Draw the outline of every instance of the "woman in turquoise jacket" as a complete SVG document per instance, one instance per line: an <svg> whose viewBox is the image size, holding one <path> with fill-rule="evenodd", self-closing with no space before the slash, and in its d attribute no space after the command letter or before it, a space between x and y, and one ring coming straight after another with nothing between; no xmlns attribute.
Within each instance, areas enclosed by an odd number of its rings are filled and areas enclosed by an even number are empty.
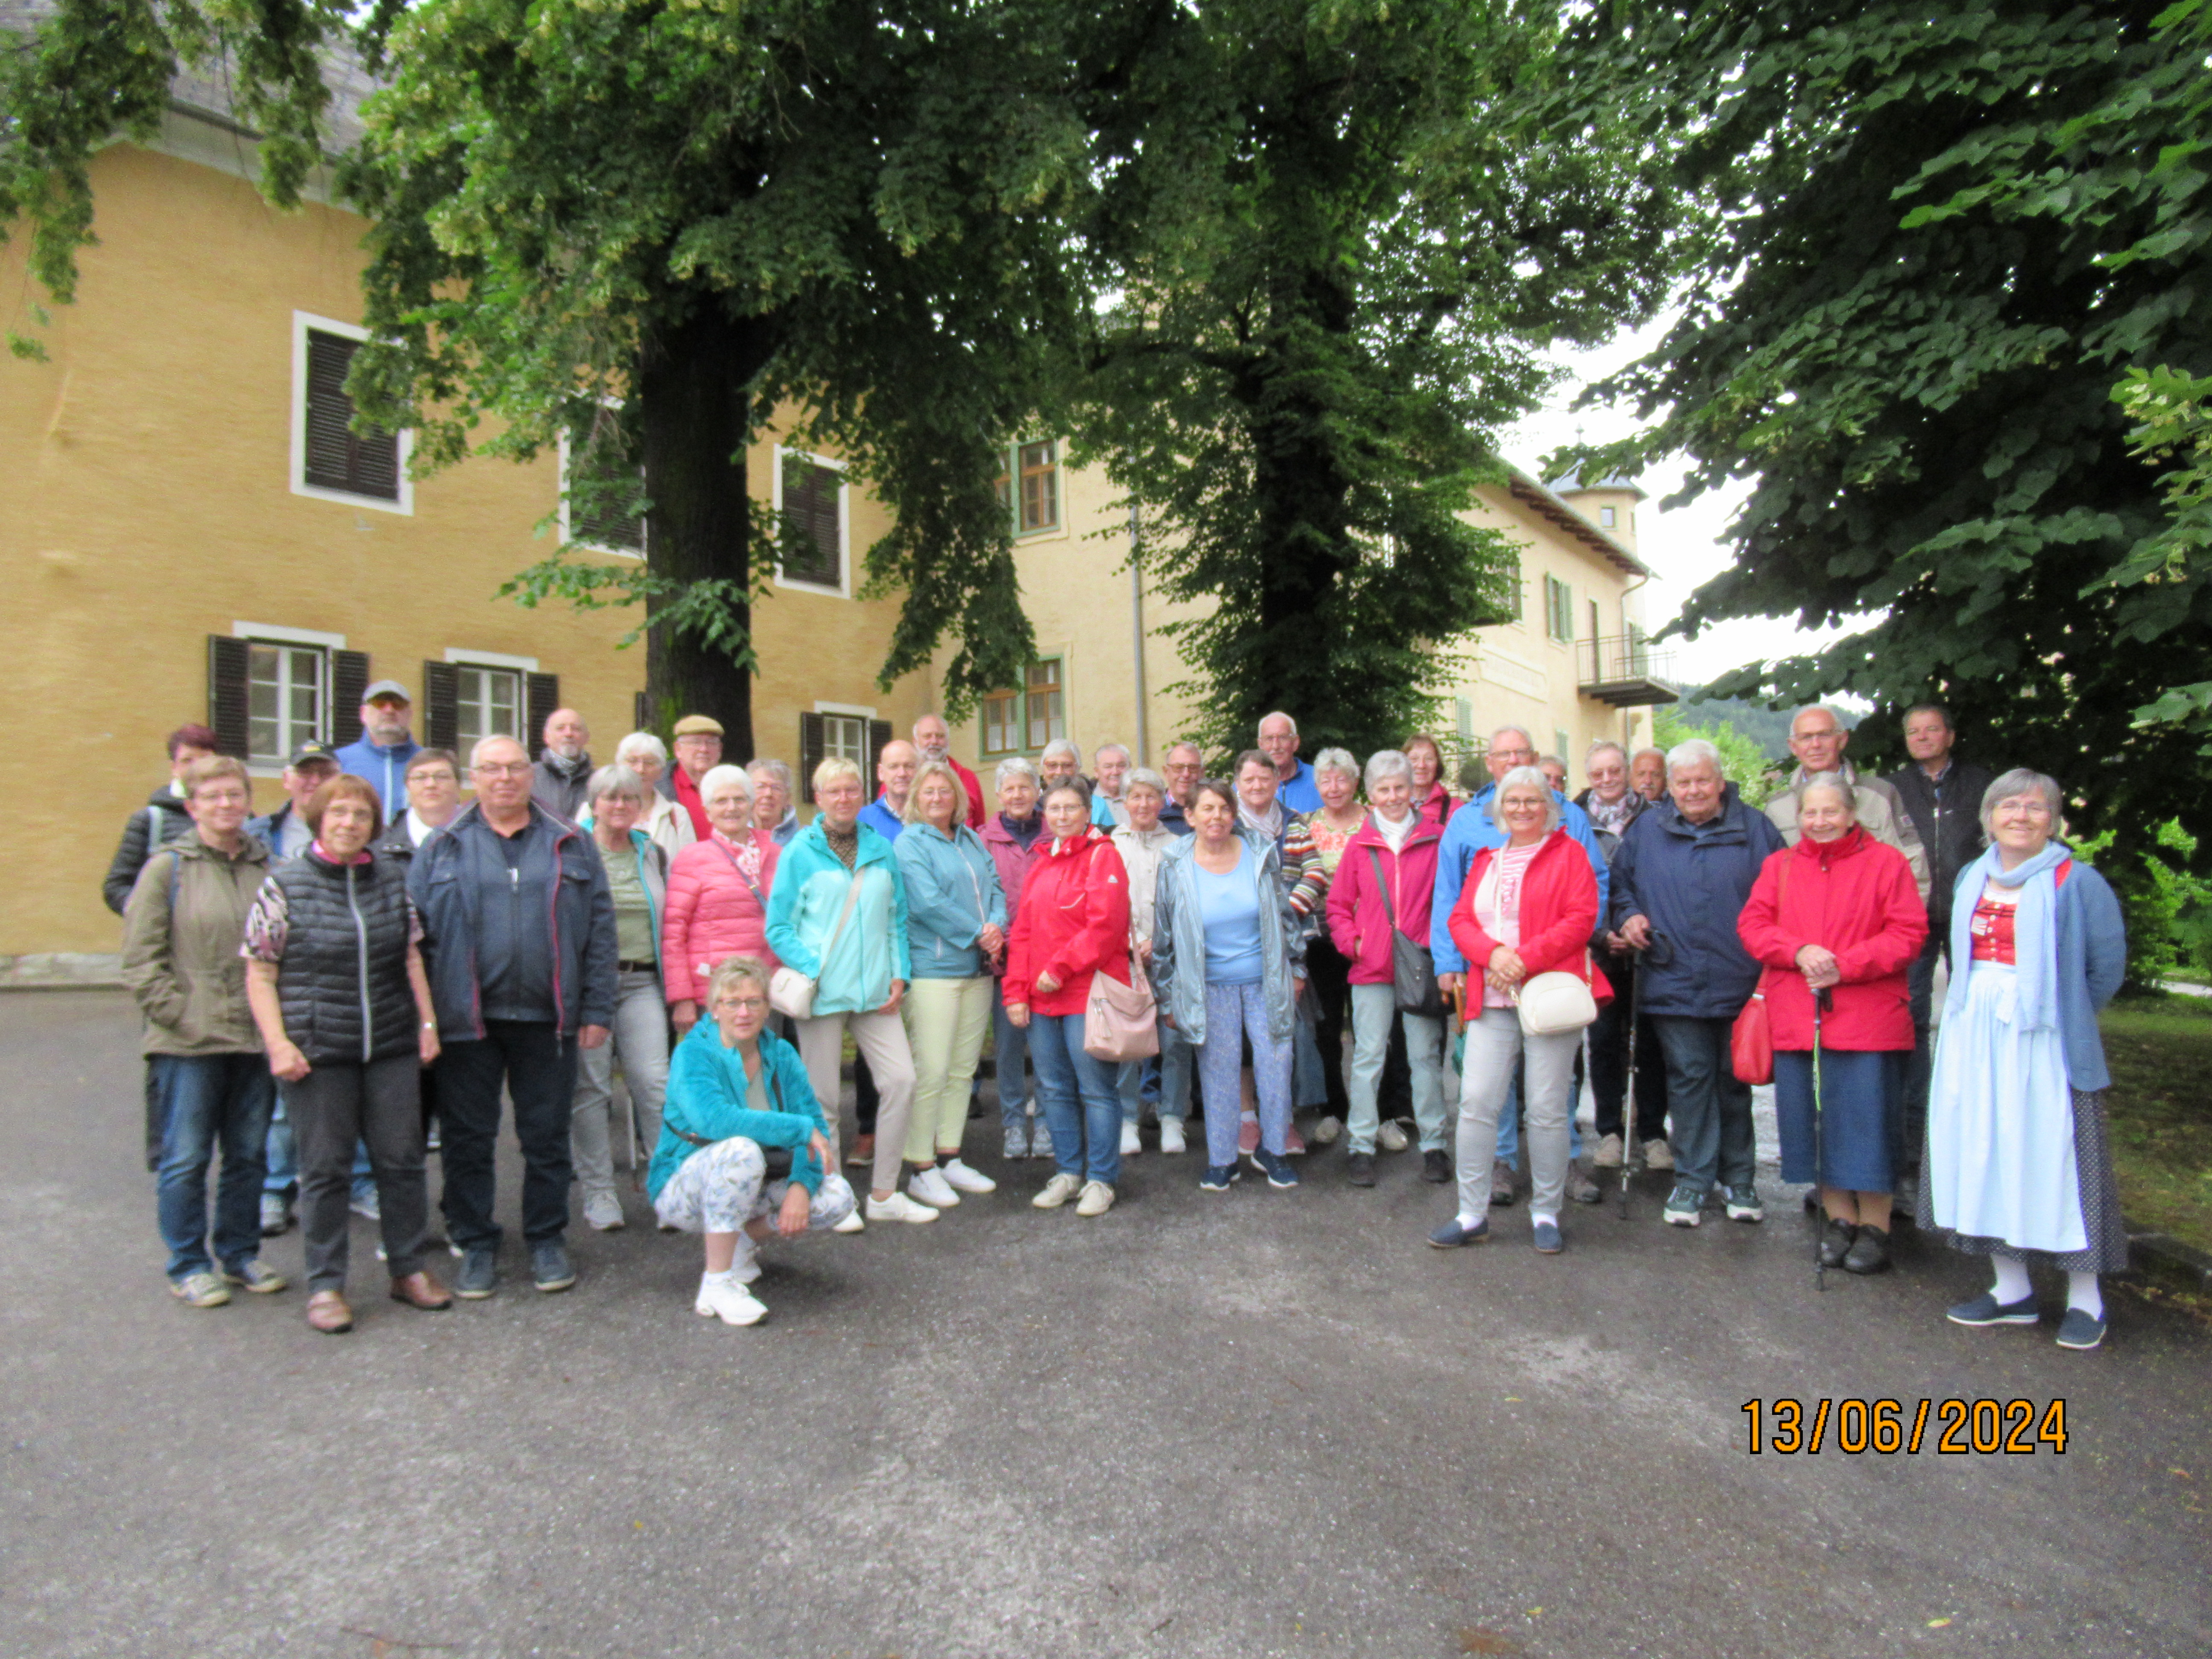
<svg viewBox="0 0 2212 1659"><path fill-rule="evenodd" d="M769 902L765 938L782 965L815 981L810 1016L794 1020L799 1048L816 1095L823 1103L834 1150L840 1139L837 1127L842 1038L848 1029L875 1079L879 1096L868 1219L920 1223L935 1220L937 1210L896 1190L915 1095L915 1070L899 1011L911 970L906 892L890 841L858 820L865 796L859 765L846 757L822 761L812 779L817 816L781 853ZM843 1223L844 1231L861 1230L857 1212Z"/></svg>
<svg viewBox="0 0 2212 1659"><path fill-rule="evenodd" d="M905 811L907 827L894 846L908 900L909 956L915 976L902 1005L918 1081L905 1154L913 1169L908 1194L939 1208L957 1206L962 1194L988 1194L996 1183L960 1158L972 1084L993 1008L993 984L986 964L1004 959L1007 914L994 860L967 819L965 785L944 762L930 762L915 773Z"/></svg>
<svg viewBox="0 0 2212 1659"><path fill-rule="evenodd" d="M709 978L707 1014L679 1046L671 1073L659 1145L648 1170L648 1188L663 1225L704 1235L705 1267L694 1311L737 1326L756 1323L767 1310L744 1287L759 1276L756 1245L773 1236L793 1238L811 1229L832 1229L854 1211L854 1195L833 1167L826 1123L804 1066L792 1046L763 1031L769 1017L769 969L757 957L725 958Z"/></svg>

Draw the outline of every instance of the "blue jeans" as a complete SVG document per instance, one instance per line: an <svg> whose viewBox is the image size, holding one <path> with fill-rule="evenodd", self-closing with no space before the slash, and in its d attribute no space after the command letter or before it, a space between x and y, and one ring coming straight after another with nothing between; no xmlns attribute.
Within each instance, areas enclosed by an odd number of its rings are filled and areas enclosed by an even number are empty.
<svg viewBox="0 0 2212 1659"><path fill-rule="evenodd" d="M1029 1051L1036 1070L1036 1091L1051 1135L1057 1172L1111 1185L1119 1179L1121 1109L1113 1068L1088 1054L1084 1048L1085 1020L1082 1014L1052 1016L1033 1013L1028 1032Z"/></svg>
<svg viewBox="0 0 2212 1659"><path fill-rule="evenodd" d="M1030 1103L1024 1075L1024 1065L1029 1061L1032 1028L1014 1027L1004 1012L1003 980L994 980L992 1016L996 1073L1003 1127L1010 1132L1018 1127L1025 1128Z"/></svg>
<svg viewBox="0 0 2212 1659"><path fill-rule="evenodd" d="M295 1134L285 1102L283 1085L276 1085L275 1105L266 1139L264 1192L291 1197L300 1182ZM353 1158L351 1197L356 1203L377 1192L365 1139L357 1143Z"/></svg>
<svg viewBox="0 0 2212 1659"><path fill-rule="evenodd" d="M1163 1023L1160 1028L1161 1050L1158 1064L1158 1091L1155 1111L1158 1116L1186 1120L1190 1116L1194 1070L1194 1050L1179 1029Z"/></svg>
<svg viewBox="0 0 2212 1659"><path fill-rule="evenodd" d="M274 1082L264 1054L240 1053L198 1056L154 1055L151 1060L161 1134L156 1185L158 1225L170 1257L167 1272L173 1280L213 1269L215 1259L231 1268L256 1257L260 1244L259 1209L268 1129L275 1097ZM219 1143L222 1158L215 1206L212 1260L210 1254L207 1174Z"/></svg>

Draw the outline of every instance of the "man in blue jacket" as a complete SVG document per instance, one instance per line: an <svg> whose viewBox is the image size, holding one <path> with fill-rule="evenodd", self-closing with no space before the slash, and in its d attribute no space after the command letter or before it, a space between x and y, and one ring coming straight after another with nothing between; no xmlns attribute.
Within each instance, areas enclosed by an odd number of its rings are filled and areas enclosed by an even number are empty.
<svg viewBox="0 0 2212 1659"><path fill-rule="evenodd" d="M1750 1088L1735 1077L1729 1052L1733 1023L1757 987L1761 970L1737 936L1737 921L1766 858L1785 845L1781 834L1764 814L1746 805L1723 777L1717 750L1700 739L1679 744L1668 756L1669 795L1640 814L1625 833L1613 863L1611 909L1615 931L1642 956L1642 1009L1654 1021L1666 1060L1668 1108L1673 1118L1676 1182L1662 1218L1678 1226L1698 1226L1707 1191L1721 1184L1729 1219L1755 1224L1765 1215L1755 1185L1755 1152Z"/></svg>
<svg viewBox="0 0 2212 1659"><path fill-rule="evenodd" d="M482 738L470 757L478 797L416 852L407 883L425 932L422 942L442 1047L434 1070L442 1126L443 1206L450 1240L465 1253L454 1293L475 1300L494 1294L501 1230L493 1219L495 1146L503 1084L514 1100L515 1133L524 1155L523 1223L534 1282L541 1291L565 1290L575 1279L564 1243L572 1175L569 1134L579 1052L606 1042L619 985L615 916L607 874L591 837L532 800L532 767L526 750L512 737Z"/></svg>
<svg viewBox="0 0 2212 1659"><path fill-rule="evenodd" d="M1275 765L1278 775L1277 798L1285 810L1307 814L1321 811L1322 803L1310 769L1297 758L1301 739L1294 718L1279 710L1262 718L1257 728L1258 746Z"/></svg>
<svg viewBox="0 0 2212 1659"><path fill-rule="evenodd" d="M421 750L410 733L411 701L404 686L396 680L384 679L369 685L358 711L363 734L360 739L338 750L336 757L340 771L364 778L376 789L382 808L382 818L386 823L406 805L405 776L407 766Z"/></svg>
<svg viewBox="0 0 2212 1659"><path fill-rule="evenodd" d="M1492 781L1455 811L1440 843L1431 911L1431 941L1440 988L1446 995L1465 988L1468 963L1449 935L1449 919L1460 897L1467 872L1477 851L1504 845L1510 837L1496 824L1492 809L1499 781L1516 768L1535 765L1537 757L1530 734L1516 726L1504 726L1493 732L1485 758ZM1499 1117L1492 1191L1493 1203L1510 1204L1514 1197L1518 1148L1518 1087ZM1600 917L1606 913L1609 879L1608 863L1583 811L1555 789L1562 828L1583 847L1596 876ZM1569 1186L1594 1195L1595 1190L1580 1171L1570 1166ZM1574 1152L1579 1157L1579 1131L1573 1127Z"/></svg>

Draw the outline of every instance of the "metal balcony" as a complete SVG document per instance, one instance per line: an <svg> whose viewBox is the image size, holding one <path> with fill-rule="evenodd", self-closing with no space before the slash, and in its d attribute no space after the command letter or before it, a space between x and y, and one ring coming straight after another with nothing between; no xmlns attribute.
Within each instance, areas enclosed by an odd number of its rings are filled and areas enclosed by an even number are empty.
<svg viewBox="0 0 2212 1659"><path fill-rule="evenodd" d="M1579 692L1620 708L1669 704L1680 700L1673 676L1673 652L1654 648L1640 634L1578 641L1575 646Z"/></svg>

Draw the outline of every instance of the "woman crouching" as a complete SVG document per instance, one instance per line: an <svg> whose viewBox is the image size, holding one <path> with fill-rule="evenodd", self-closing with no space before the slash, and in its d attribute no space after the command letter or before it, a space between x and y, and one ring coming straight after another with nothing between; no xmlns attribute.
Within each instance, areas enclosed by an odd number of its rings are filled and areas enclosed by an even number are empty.
<svg viewBox="0 0 2212 1659"><path fill-rule="evenodd" d="M768 1310L743 1287L759 1277L756 1245L771 1237L795 1237L809 1230L830 1230L854 1211L854 1194L831 1166L826 1122L795 1048L763 1030L769 1015L768 966L757 957L735 955L719 963L708 979L706 1014L678 1046L669 1077L660 1139L648 1172L648 1188L663 1225L704 1235L705 1267L694 1311L740 1327L758 1322Z"/></svg>

